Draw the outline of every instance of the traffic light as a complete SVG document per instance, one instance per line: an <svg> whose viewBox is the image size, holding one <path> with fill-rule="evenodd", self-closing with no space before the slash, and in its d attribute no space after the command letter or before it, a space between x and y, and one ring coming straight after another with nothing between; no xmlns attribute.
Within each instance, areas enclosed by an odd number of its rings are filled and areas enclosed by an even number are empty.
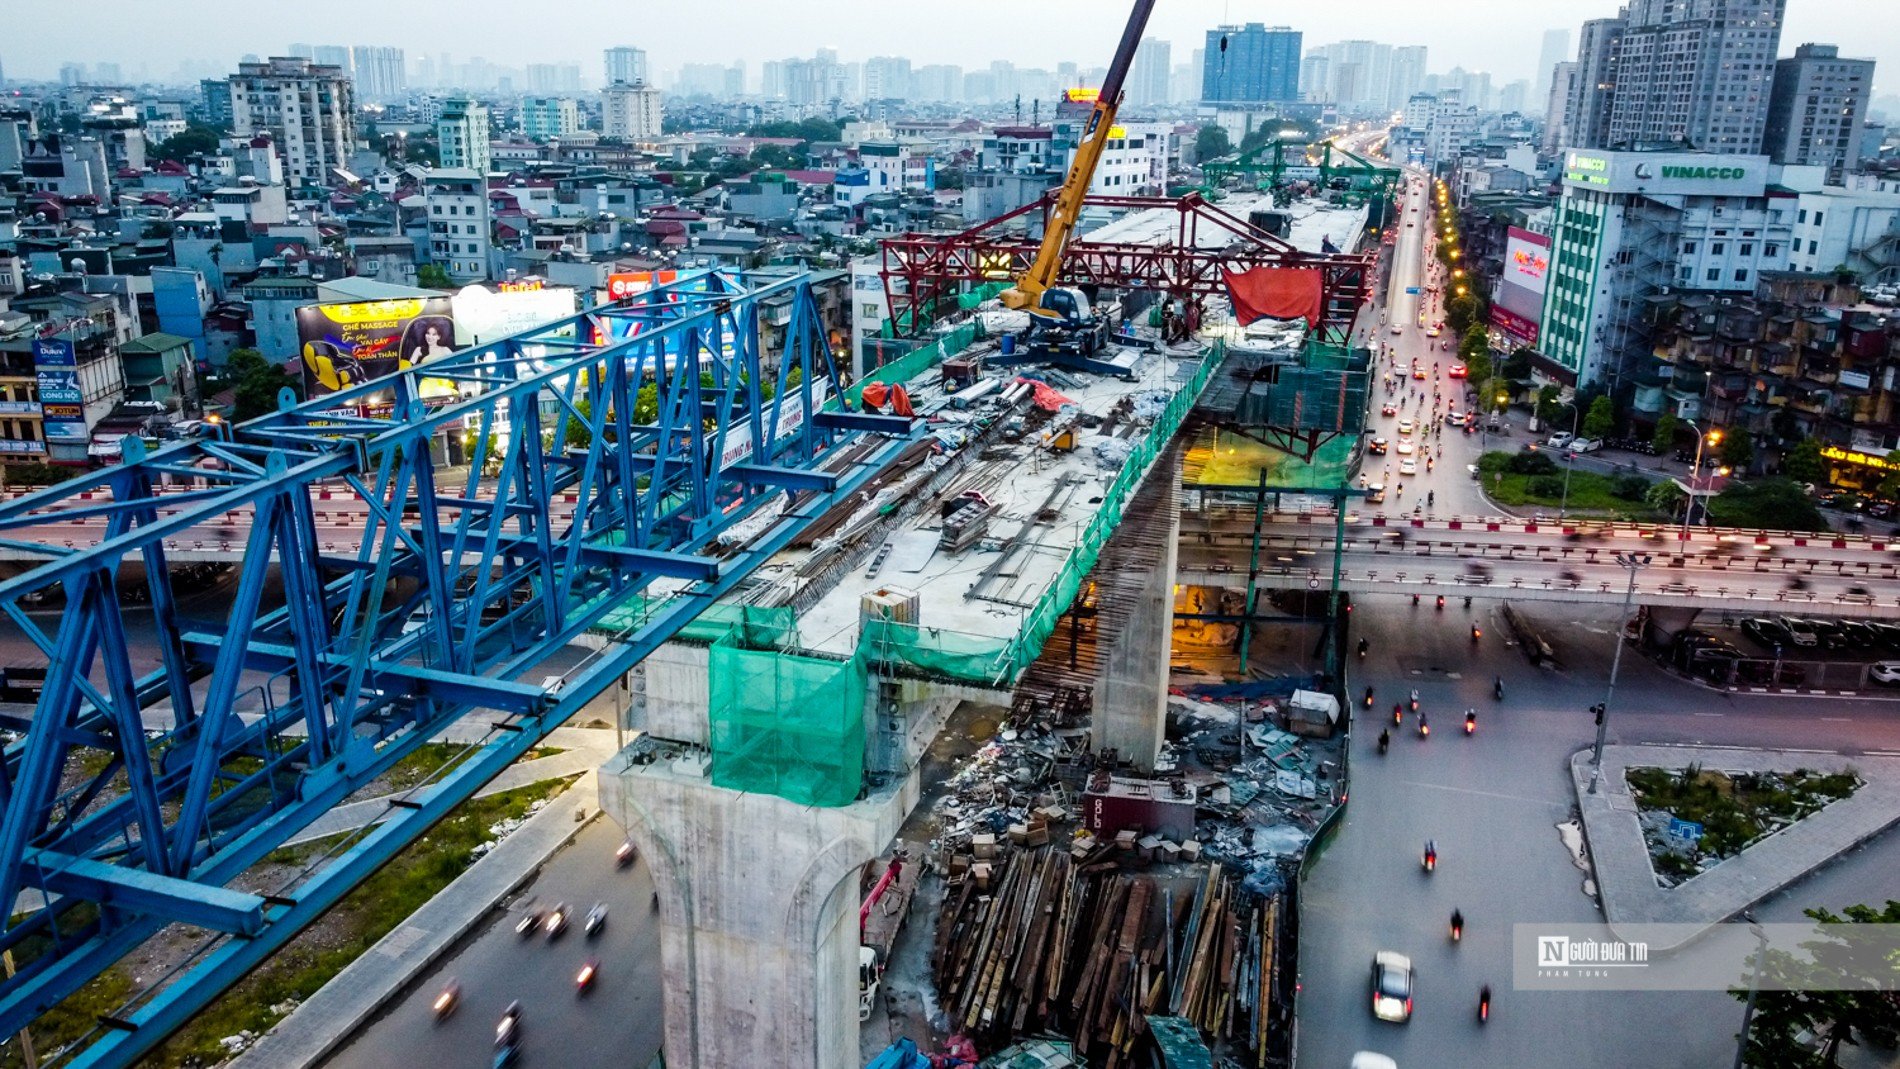
<svg viewBox="0 0 1900 1069"><path fill-rule="evenodd" d="M1595 725L1600 726L1604 723L1604 719L1606 708L1605 703L1596 703L1591 708Z"/></svg>

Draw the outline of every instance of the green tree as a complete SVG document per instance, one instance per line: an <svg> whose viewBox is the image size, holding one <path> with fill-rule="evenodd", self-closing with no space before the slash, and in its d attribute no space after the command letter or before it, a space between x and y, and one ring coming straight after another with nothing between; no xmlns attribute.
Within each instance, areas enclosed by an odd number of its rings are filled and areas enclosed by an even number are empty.
<svg viewBox="0 0 1900 1069"><path fill-rule="evenodd" d="M1460 355L1466 358L1468 363L1470 358L1489 353L1489 336L1487 328L1482 324L1473 323L1462 334L1459 347Z"/></svg>
<svg viewBox="0 0 1900 1069"><path fill-rule="evenodd" d="M1673 414L1666 413L1659 418L1651 442L1652 448L1659 454L1664 453L1671 449L1682 420Z"/></svg>
<svg viewBox="0 0 1900 1069"><path fill-rule="evenodd" d="M1827 926L1815 940L1803 944L1803 957L1770 948L1755 965L1768 980L1756 996L1756 1008L1743 1052L1745 1065L1763 1069L1837 1066L1842 1045L1866 1046L1888 1050L1900 1044L1900 995L1884 989L1894 964L1874 947L1876 941L1855 939L1854 925L1900 924L1900 901L1889 900L1879 909L1866 905L1849 906L1840 916L1819 908L1803 911L1810 919ZM1814 1052L1798 1039L1803 1031L1821 1040L1821 1050ZM1730 995L1744 1002L1750 997L1745 989L1735 988Z"/></svg>
<svg viewBox="0 0 1900 1069"><path fill-rule="evenodd" d="M1708 517L1716 525L1761 529L1801 531L1821 531L1829 528L1812 501L1798 484L1784 477L1734 482L1708 501Z"/></svg>
<svg viewBox="0 0 1900 1069"><path fill-rule="evenodd" d="M1652 484L1645 492L1643 499L1646 506L1654 512L1671 517L1677 514L1686 498L1686 494L1674 480L1664 479Z"/></svg>
<svg viewBox="0 0 1900 1069"><path fill-rule="evenodd" d="M186 129L155 146L150 153L153 159L179 162L192 156L214 153L219 146L221 135L216 128L193 123L187 125Z"/></svg>
<svg viewBox="0 0 1900 1069"><path fill-rule="evenodd" d="M1530 346L1521 346L1512 352L1502 365L1501 374L1505 377L1520 383L1528 382L1531 378L1533 366L1532 355L1534 351Z"/></svg>
<svg viewBox="0 0 1900 1069"><path fill-rule="evenodd" d="M1889 501L1900 499L1900 474L1890 473L1883 477L1874 489L1874 495L1878 498Z"/></svg>
<svg viewBox="0 0 1900 1069"><path fill-rule="evenodd" d="M278 397L281 390L287 387L300 396L299 382L284 371L280 365L270 362L256 349L240 348L231 352L227 358L223 380L234 384L234 403L233 420L239 422L278 410Z"/></svg>
<svg viewBox="0 0 1900 1069"><path fill-rule="evenodd" d="M1562 388L1555 384L1546 384L1538 390L1535 403L1535 413L1541 424L1548 425L1553 424L1567 409L1561 398Z"/></svg>
<svg viewBox="0 0 1900 1069"><path fill-rule="evenodd" d="M1753 461L1755 453L1752 435L1745 430L1735 429L1727 432L1719 447L1719 454L1722 462L1736 472L1745 472Z"/></svg>
<svg viewBox="0 0 1900 1069"><path fill-rule="evenodd" d="M1783 458L1782 471L1785 476L1798 482L1818 484L1823 481L1825 470L1820 443L1815 438L1802 438Z"/></svg>
<svg viewBox="0 0 1900 1069"><path fill-rule="evenodd" d="M445 268L436 264L424 264L417 267L417 281L418 285L425 288L440 289L448 289L453 288L453 283Z"/></svg>
<svg viewBox="0 0 1900 1069"><path fill-rule="evenodd" d="M1195 158L1200 164L1228 155L1232 150L1231 140L1227 131L1219 125L1210 124L1201 127L1197 133L1194 144Z"/></svg>
<svg viewBox="0 0 1900 1069"><path fill-rule="evenodd" d="M1600 440L1609 436L1615 428L1615 412L1613 403L1608 396L1600 396L1591 403L1583 419L1581 432L1584 437Z"/></svg>

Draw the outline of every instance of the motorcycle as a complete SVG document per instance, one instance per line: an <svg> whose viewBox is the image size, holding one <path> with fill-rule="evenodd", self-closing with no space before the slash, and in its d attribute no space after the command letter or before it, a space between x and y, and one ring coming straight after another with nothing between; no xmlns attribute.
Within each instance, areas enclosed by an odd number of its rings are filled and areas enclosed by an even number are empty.
<svg viewBox="0 0 1900 1069"><path fill-rule="evenodd" d="M459 1006L461 987L458 981L451 980L447 986L439 993L433 1003L433 1011L435 1019L439 1022L452 1015Z"/></svg>
<svg viewBox="0 0 1900 1069"><path fill-rule="evenodd" d="M596 936L604 927L608 911L606 904L602 902L596 902L587 915L584 922L584 935L590 939Z"/></svg>
<svg viewBox="0 0 1900 1069"><path fill-rule="evenodd" d="M1450 920L1450 936L1453 942L1461 942L1464 920L1460 911L1454 910Z"/></svg>
<svg viewBox="0 0 1900 1069"><path fill-rule="evenodd" d="M1474 645L1478 643L1482 636L1482 632L1479 626L1474 624L1471 629L1471 640Z"/></svg>
<svg viewBox="0 0 1900 1069"><path fill-rule="evenodd" d="M497 1026L495 1044L497 1048L506 1048L515 1046L519 1040L521 1029L521 1004L517 999L508 1005Z"/></svg>
<svg viewBox="0 0 1900 1069"><path fill-rule="evenodd" d="M1478 1010L1478 1022L1482 1025L1488 1021L1491 998L1490 988L1486 985L1481 989Z"/></svg>
<svg viewBox="0 0 1900 1069"><path fill-rule="evenodd" d="M1417 712L1419 707L1419 695L1415 688L1411 693L1410 698L1410 707L1412 712Z"/></svg>
<svg viewBox="0 0 1900 1069"><path fill-rule="evenodd" d="M1429 873L1435 871L1437 859L1437 853L1434 840L1427 840L1421 860L1423 869Z"/></svg>
<svg viewBox="0 0 1900 1069"><path fill-rule="evenodd" d="M1402 719L1402 703L1395 703L1392 710L1393 722L1394 726L1400 724Z"/></svg>
<svg viewBox="0 0 1900 1069"><path fill-rule="evenodd" d="M1430 731L1427 716L1421 713L1418 718L1418 734L1421 740L1428 737Z"/></svg>
<svg viewBox="0 0 1900 1069"><path fill-rule="evenodd" d="M1442 611L1445 606L1445 598L1442 594L1437 596L1436 601L1436 609Z"/></svg>
<svg viewBox="0 0 1900 1069"><path fill-rule="evenodd" d="M636 849L629 839L623 842L617 849L615 855L616 868L626 868L636 860Z"/></svg>
<svg viewBox="0 0 1900 1069"><path fill-rule="evenodd" d="M599 964L598 959L588 958L575 978L575 983L577 995L585 995L590 992L597 976Z"/></svg>
<svg viewBox="0 0 1900 1069"><path fill-rule="evenodd" d="M1501 676L1494 681L1494 696L1495 700L1502 701L1504 696L1504 688Z"/></svg>
<svg viewBox="0 0 1900 1069"><path fill-rule="evenodd" d="M1475 711L1468 710L1465 719L1464 730L1465 736L1472 736L1475 732Z"/></svg>
<svg viewBox="0 0 1900 1069"><path fill-rule="evenodd" d="M1368 643L1366 639L1361 639L1358 644L1357 652L1360 659L1365 659L1368 651ZM1370 693L1370 687L1367 692Z"/></svg>
<svg viewBox="0 0 1900 1069"><path fill-rule="evenodd" d="M1364 698L1364 706L1368 709L1372 707L1374 696L1374 687L1368 686L1365 691Z"/></svg>
<svg viewBox="0 0 1900 1069"><path fill-rule="evenodd" d="M1390 739L1389 730L1383 728L1378 739L1378 751L1383 756L1387 751Z"/></svg>

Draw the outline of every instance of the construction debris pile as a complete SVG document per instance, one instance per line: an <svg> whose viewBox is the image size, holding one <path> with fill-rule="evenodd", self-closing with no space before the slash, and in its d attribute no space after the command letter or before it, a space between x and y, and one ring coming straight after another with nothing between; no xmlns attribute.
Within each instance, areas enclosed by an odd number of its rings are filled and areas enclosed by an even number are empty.
<svg viewBox="0 0 1900 1069"><path fill-rule="evenodd" d="M1290 1008L1282 939L1283 895L1254 895L1238 875L1210 864L1187 865L1167 874L1137 874L1123 870L1143 852L1133 830L1102 842L1086 836L1070 844L993 851L954 872L937 929L932 969L948 1028L1000 1045L1024 1031L1055 1030L1074 1037L1076 1053L1107 1069L1133 1065L1151 1014L1183 1017L1216 1041L1249 1053L1245 1064L1267 1066L1270 1051L1283 1046Z"/></svg>

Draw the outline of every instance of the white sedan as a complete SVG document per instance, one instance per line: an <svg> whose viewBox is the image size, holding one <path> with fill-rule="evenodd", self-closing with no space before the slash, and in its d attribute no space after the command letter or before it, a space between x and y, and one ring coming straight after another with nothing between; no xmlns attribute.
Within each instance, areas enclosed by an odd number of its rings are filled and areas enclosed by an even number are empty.
<svg viewBox="0 0 1900 1069"><path fill-rule="evenodd" d="M1396 426L1396 432L1401 435L1408 435L1414 432L1414 421L1409 419L1401 419Z"/></svg>
<svg viewBox="0 0 1900 1069"><path fill-rule="evenodd" d="M1900 685L1900 661L1884 661L1873 664L1870 671L1871 678L1877 682L1889 685Z"/></svg>
<svg viewBox="0 0 1900 1069"><path fill-rule="evenodd" d="M1404 476L1415 476L1417 471L1417 464L1415 459L1409 457L1400 461L1399 468L1399 475Z"/></svg>
<svg viewBox="0 0 1900 1069"><path fill-rule="evenodd" d="M1402 439L1397 443L1396 452L1400 455L1410 455L1414 453L1415 449L1413 442L1409 439Z"/></svg>

